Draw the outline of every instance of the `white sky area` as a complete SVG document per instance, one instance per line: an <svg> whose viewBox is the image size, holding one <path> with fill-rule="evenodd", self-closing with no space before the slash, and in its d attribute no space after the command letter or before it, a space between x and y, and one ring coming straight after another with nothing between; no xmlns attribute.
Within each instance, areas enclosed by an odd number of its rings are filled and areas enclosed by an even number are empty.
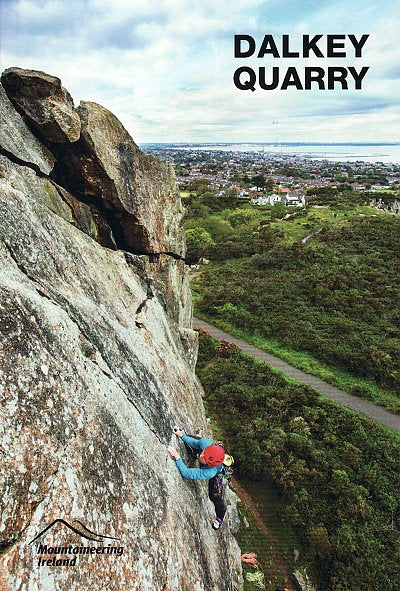
<svg viewBox="0 0 400 591"><path fill-rule="evenodd" d="M0 0L1 22L0 69L13 66L44 71L60 78L77 103L81 100L95 101L110 109L123 123L136 142L257 142L314 141L318 142L375 141L400 141L400 43L399 28L400 6L397 0L264 0L36 0ZM360 90L337 90L273 90L240 91L233 84L234 69L245 65L253 67L266 66L267 72L278 65L284 75L288 66L297 66L301 78L303 66L339 66L370 67ZM370 34L361 59L355 59L353 45L346 41L347 58L275 59L271 57L242 59L234 59L233 40L235 34L252 34L259 46L265 34L273 34L279 48L282 34L289 34L293 49L300 50L302 34ZM318 46L325 52L324 42Z"/></svg>

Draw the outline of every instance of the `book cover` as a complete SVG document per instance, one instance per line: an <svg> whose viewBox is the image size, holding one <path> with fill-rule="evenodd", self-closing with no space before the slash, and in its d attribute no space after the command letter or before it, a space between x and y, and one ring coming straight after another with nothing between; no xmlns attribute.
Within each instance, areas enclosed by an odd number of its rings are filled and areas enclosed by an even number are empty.
<svg viewBox="0 0 400 591"><path fill-rule="evenodd" d="M194 1L2 0L0 4L0 396L0 591L398 591L400 570L399 451L399 324L400 148L398 7L396 2L236 0Z"/></svg>

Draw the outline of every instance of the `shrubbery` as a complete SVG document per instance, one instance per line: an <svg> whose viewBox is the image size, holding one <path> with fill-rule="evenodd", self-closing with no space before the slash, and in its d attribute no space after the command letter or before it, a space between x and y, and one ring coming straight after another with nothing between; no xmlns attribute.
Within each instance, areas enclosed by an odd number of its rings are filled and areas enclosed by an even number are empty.
<svg viewBox="0 0 400 591"><path fill-rule="evenodd" d="M239 474L255 479L271 481L278 487L286 502L287 515L303 541L312 574L318 589L325 591L397 591L400 578L399 530L400 526L400 452L399 439L379 426L328 401L320 399L309 387L290 383L268 367L245 356L234 347L216 343L203 333L200 337L200 347L197 371L205 390L210 412L217 417L230 441Z"/></svg>
<svg viewBox="0 0 400 591"><path fill-rule="evenodd" d="M353 217L347 225L327 226L306 245L297 244L288 245L278 241L275 232L265 225L265 236L260 237L260 232L242 238L241 259L213 265L204 270L199 287L202 297L198 303L199 310L209 317L221 318L245 331L278 341L282 346L299 351L307 351L320 360L350 372L354 375L374 379L380 386L399 391L400 343L399 339L400 315L399 309L400 281L398 261L398 241L400 234L400 220L396 218L361 218ZM214 259L221 260L240 256L237 242L233 241L208 247Z"/></svg>
<svg viewBox="0 0 400 591"><path fill-rule="evenodd" d="M204 253L206 246L212 244L213 242L212 238L209 232L201 227L190 229L185 231L187 249L186 256L186 261L190 264L196 263L199 259Z"/></svg>

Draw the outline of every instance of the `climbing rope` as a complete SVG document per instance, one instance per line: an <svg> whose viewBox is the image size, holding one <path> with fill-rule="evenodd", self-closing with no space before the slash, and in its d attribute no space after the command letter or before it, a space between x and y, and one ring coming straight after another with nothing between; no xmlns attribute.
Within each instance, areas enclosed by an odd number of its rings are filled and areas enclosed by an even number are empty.
<svg viewBox="0 0 400 591"><path fill-rule="evenodd" d="M257 559L257 554L253 553L246 553L241 556L241 560L242 562L250 565L256 569L256 572L247 572L245 575L246 580L250 582L255 584L255 586L261 589L265 590L265 578L264 573Z"/></svg>
<svg viewBox="0 0 400 591"><path fill-rule="evenodd" d="M245 577L247 581L254 583L256 587L257 587L264 590L265 588L265 583L264 574L261 569L256 571L257 572L250 572L246 573Z"/></svg>

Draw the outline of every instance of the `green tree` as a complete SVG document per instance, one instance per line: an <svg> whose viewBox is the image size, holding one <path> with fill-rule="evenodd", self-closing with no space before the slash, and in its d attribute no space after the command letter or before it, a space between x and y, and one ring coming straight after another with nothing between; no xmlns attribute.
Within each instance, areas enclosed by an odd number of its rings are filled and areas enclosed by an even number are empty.
<svg viewBox="0 0 400 591"><path fill-rule="evenodd" d="M206 205L198 198L194 198L189 201L189 199L185 200L186 211L185 216L186 219L198 218L203 217L207 217L211 212L210 208Z"/></svg>
<svg viewBox="0 0 400 591"><path fill-rule="evenodd" d="M201 227L189 229L185 231L187 249L186 258L186 262L189 264L196 264L203 254L204 250L207 245L213 244L213 240L209 232Z"/></svg>
<svg viewBox="0 0 400 591"><path fill-rule="evenodd" d="M281 219L285 216L287 212L287 208L286 207L283 203L279 202L277 202L272 206L271 211L271 220L277 219Z"/></svg>
<svg viewBox="0 0 400 591"><path fill-rule="evenodd" d="M257 211L250 208L240 208L236 209L230 213L227 216L230 223L233 227L237 227L250 221L256 219L259 215Z"/></svg>
<svg viewBox="0 0 400 591"><path fill-rule="evenodd" d="M266 182L265 187L268 192L271 192L274 188L275 184L274 180L270 177Z"/></svg>
<svg viewBox="0 0 400 591"><path fill-rule="evenodd" d="M191 191L200 191L198 192L204 191L208 189L210 184L208 179L204 179L200 178L198 179L194 179L190 181L187 185L186 190Z"/></svg>
<svg viewBox="0 0 400 591"><path fill-rule="evenodd" d="M257 188L257 190L264 188L266 184L266 179L264 175L260 174L252 177L251 180L256 186Z"/></svg>

